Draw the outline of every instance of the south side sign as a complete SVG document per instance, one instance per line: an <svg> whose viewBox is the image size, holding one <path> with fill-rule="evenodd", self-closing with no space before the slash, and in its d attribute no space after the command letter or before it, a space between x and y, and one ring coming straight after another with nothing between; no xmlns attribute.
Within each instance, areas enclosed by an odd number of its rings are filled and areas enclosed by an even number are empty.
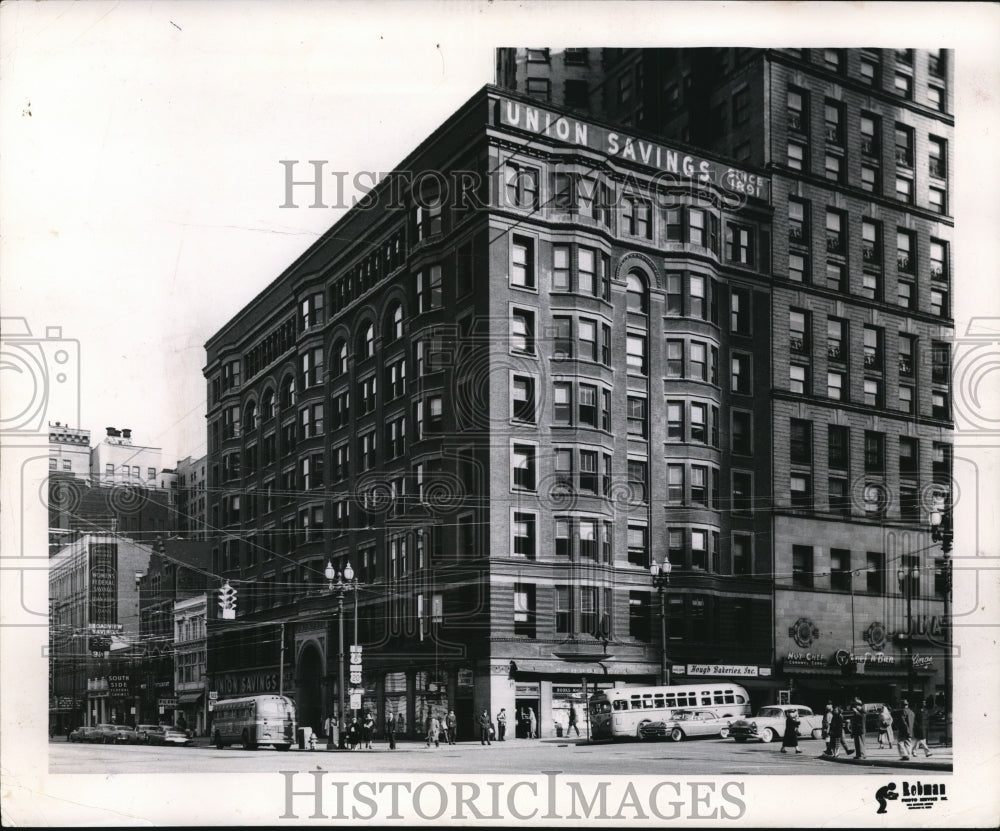
<svg viewBox="0 0 1000 831"><path fill-rule="evenodd" d="M737 196L768 203L770 199L769 180L763 176L735 168L597 125L506 98L499 98L499 120L502 125L595 150L616 158L645 165L670 175L671 180L686 180L704 185L712 184Z"/></svg>

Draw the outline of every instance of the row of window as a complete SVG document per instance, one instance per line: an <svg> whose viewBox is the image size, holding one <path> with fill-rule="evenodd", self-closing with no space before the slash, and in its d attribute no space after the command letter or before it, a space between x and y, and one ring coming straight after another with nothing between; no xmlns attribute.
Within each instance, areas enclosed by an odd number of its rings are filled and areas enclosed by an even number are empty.
<svg viewBox="0 0 1000 831"><path fill-rule="evenodd" d="M945 107L946 50L928 50L926 54L927 79L926 100L914 102L943 112ZM903 99L914 100L914 49L895 49L894 54L894 63L891 69L892 90ZM863 83L877 89L883 88L883 58L881 50L862 50L859 58L858 77ZM820 64L829 71L842 75L847 69L847 49L823 49L819 50L786 50L806 60L805 52L810 51L820 51Z"/></svg>
<svg viewBox="0 0 1000 831"><path fill-rule="evenodd" d="M946 593L945 562L943 558L934 559L933 564L921 565L920 555L901 555L895 569L888 563L884 552L866 552L862 561L849 549L832 548L825 554L814 546L794 545L792 549L792 585L803 588L828 587L836 591L889 595L896 592L915 598L930 596L926 590L932 589L934 598L943 598Z"/></svg>

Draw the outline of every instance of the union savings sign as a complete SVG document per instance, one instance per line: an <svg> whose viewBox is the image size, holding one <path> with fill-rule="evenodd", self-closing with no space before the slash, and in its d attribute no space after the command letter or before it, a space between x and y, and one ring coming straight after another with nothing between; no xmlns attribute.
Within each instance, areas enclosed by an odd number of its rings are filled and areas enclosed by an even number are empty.
<svg viewBox="0 0 1000 831"><path fill-rule="evenodd" d="M505 98L499 98L499 121L503 125L601 152L615 158L655 168L663 173L665 182L679 182L685 180L704 185L713 184L730 193L740 201L746 198L768 203L770 199L769 181L766 177L633 136L538 107Z"/></svg>

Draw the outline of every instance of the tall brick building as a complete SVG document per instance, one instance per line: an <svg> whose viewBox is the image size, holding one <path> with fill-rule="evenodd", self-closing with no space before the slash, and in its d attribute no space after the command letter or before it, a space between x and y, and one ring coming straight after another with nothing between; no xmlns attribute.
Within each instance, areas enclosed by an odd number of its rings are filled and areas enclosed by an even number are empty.
<svg viewBox="0 0 1000 831"><path fill-rule="evenodd" d="M570 700L587 684L656 683L663 653L650 565L669 559L675 570L665 600L669 660L677 674L736 666L755 700L772 701L775 692L771 485L771 356L771 182L755 165L732 165L712 153L621 129L488 86L469 100L354 209L211 338L207 344L209 527L216 530L213 570L238 590L238 620L209 626L212 685L219 696L280 690L295 697L301 723L317 728L336 708L340 648L336 598L323 575L328 562L340 573L349 560L359 583L344 595L346 639L364 646L362 708L402 713L408 732L419 731L431 710L455 709L464 735L470 735L475 712L535 708L543 736L566 720ZM312 186L293 185L294 203L313 204Z"/></svg>
<svg viewBox="0 0 1000 831"><path fill-rule="evenodd" d="M950 502L951 466L950 364L953 220L949 206L954 103L952 54L947 50L727 49L595 49L585 50L505 49L497 51L498 83L540 99L569 95L584 74L566 74L566 65L591 67L588 99L566 105L668 141L681 140L764 171L771 184L773 223L769 240L761 240L758 255L767 261L766 288L745 302L733 293L731 326L768 341L770 350L755 397L765 410L745 414L735 403L727 418L733 442L744 435L731 463L750 467L767 531L753 538L754 562L771 563L763 577L773 585L775 672L781 686L813 702L854 691L870 701L899 698L910 684L915 696L945 693L942 617L947 578L944 557L927 533L930 510Z"/></svg>

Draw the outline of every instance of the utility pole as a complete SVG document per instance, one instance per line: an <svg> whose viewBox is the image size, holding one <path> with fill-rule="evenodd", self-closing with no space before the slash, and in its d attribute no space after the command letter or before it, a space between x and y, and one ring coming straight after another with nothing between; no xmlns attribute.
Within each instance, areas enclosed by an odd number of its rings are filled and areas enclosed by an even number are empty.
<svg viewBox="0 0 1000 831"><path fill-rule="evenodd" d="M280 644L279 667L279 696L284 696L283 679L285 645L285 624L283 621L280 625Z"/></svg>

